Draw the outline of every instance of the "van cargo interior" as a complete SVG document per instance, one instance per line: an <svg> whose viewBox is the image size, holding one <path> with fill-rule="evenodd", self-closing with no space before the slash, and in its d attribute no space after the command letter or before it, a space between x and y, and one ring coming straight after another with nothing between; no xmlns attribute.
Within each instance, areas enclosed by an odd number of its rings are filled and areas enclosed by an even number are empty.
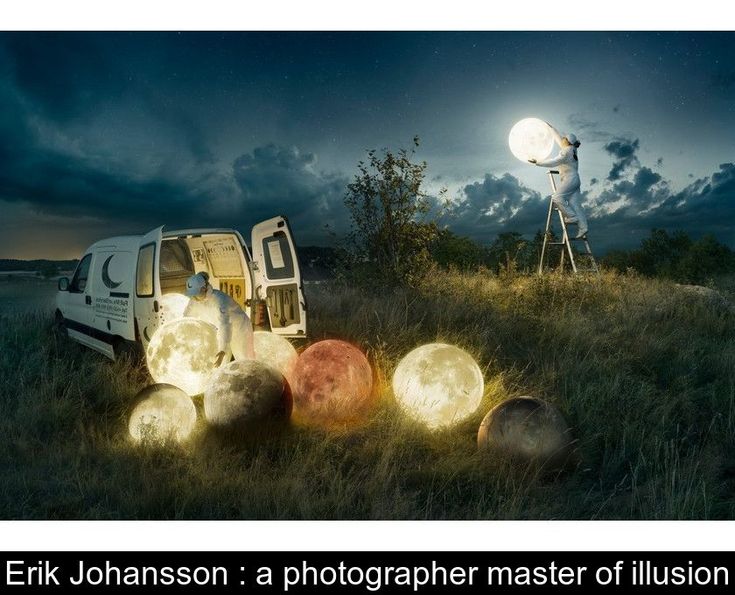
<svg viewBox="0 0 735 595"><path fill-rule="evenodd" d="M160 281L162 293L185 293L187 278L198 272L208 272L213 287L230 295L245 310L249 282L244 253L237 237L232 234L205 234L199 235L164 238L161 245L160 264Z"/></svg>

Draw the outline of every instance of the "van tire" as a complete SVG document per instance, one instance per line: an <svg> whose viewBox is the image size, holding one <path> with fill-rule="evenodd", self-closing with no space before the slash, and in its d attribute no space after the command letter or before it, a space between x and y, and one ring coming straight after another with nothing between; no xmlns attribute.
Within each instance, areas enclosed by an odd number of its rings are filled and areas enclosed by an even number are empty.
<svg viewBox="0 0 735 595"><path fill-rule="evenodd" d="M60 311L56 309L52 330L55 336L59 338L68 338L68 332L65 319Z"/></svg>
<svg viewBox="0 0 735 595"><path fill-rule="evenodd" d="M127 359L131 362L136 364L142 362L143 358L143 352L142 347L138 342L125 340L121 337L116 337L113 343L113 349L116 360L121 359Z"/></svg>

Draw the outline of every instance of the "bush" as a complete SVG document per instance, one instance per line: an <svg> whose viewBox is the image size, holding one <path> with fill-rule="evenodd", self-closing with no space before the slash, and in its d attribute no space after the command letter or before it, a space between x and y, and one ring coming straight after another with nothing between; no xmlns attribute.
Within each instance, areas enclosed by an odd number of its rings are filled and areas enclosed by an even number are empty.
<svg viewBox="0 0 735 595"><path fill-rule="evenodd" d="M348 186L345 201L351 217L352 230L343 243L341 272L349 277L351 281L389 284L412 285L426 272L432 263L430 250L440 231L432 214L433 199L421 189L427 166L426 161L415 164L412 160L420 140L415 136L412 150L401 149L395 152L385 148L380 155L376 150L368 150L368 162L358 162L358 173Z"/></svg>

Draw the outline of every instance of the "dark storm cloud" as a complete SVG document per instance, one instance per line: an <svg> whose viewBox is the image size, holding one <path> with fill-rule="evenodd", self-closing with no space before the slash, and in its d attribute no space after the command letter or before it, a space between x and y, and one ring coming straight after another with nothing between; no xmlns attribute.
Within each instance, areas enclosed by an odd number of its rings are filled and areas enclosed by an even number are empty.
<svg viewBox="0 0 735 595"><path fill-rule="evenodd" d="M697 227L716 232L726 232L730 241L733 237L732 223L735 219L735 163L724 163L719 166L719 170L707 178L699 179L683 190L668 197L657 210L657 215L662 223L668 226L689 227L693 222Z"/></svg>
<svg viewBox="0 0 735 595"><path fill-rule="evenodd" d="M244 229L259 218L282 212L290 216L304 241L328 243L322 225L344 229L347 219L342 202L344 187L364 147L394 146L417 133L423 138L433 183L466 181L454 214L457 231L487 242L503 230L532 233L544 225L546 198L504 172L507 130L516 116L553 112L564 132L574 132L596 157L584 162L583 173L597 180L584 188L597 246L609 227L608 245L614 245L625 233L657 225L679 225L695 236L719 224L723 242L733 239L727 227L731 171L726 167L702 178L715 164L731 160L734 113L729 97L735 87L732 33L402 33L169 33L0 33L0 205L6 226L35 227L30 209L47 214L42 221L96 217L102 234L126 226L134 232L158 225L232 225ZM538 59L550 47L578 47L575 69L551 69ZM666 180L697 171L688 188L675 193ZM644 165L640 143L656 157ZM706 138L706 143L681 143L681 138ZM545 193L545 181L536 175L537 185ZM0 250L16 250L7 240ZM488 165L488 148L496 161Z"/></svg>
<svg viewBox="0 0 735 595"><path fill-rule="evenodd" d="M214 158L202 127L182 106L181 102L139 76L132 67L123 68L116 53L111 54L105 45L99 43L96 35L77 36L49 32L30 35L9 33L0 51L4 50L16 94L30 104L28 110L63 127L75 121L87 122L125 95L139 100L149 116L160 126L168 126L198 163L212 163ZM123 34L115 34L121 42L124 38Z"/></svg>
<svg viewBox="0 0 735 595"><path fill-rule="evenodd" d="M690 231L695 238L705 234L713 234L721 241L732 244L735 239L732 228L732 222L735 218L735 163L720 164L719 170L710 176L697 180L679 192L671 192L666 184L656 178L656 174L644 168L636 174L635 182L617 185L610 195L617 198L624 197L630 203L612 213L593 215L592 222L594 226L595 241L607 245L626 247L633 247L654 228ZM645 205L649 205L645 211L640 209Z"/></svg>
<svg viewBox="0 0 735 595"><path fill-rule="evenodd" d="M341 204L346 182L345 176L318 172L316 156L291 147L263 146L237 158L228 170L221 172L197 126L189 122L186 113L175 105L168 107L156 91L144 90L139 96L149 111L158 118L176 125L186 139L187 156L179 154L179 160L198 164L178 172L141 173L123 161L118 162L92 152L48 143L37 124L55 129L53 124L83 117L87 109L103 100L88 93L75 92L68 78L85 77L102 63L88 45L60 42L52 35L42 53L22 38L9 43L12 50L0 57L0 69L15 73L15 84L10 84L8 77L0 89L0 200L27 204L38 213L68 217L91 217L113 223L116 230L128 228L137 233L164 223L167 227L219 225L225 220L242 229L279 213L287 214L304 231L299 238L301 242L324 240L324 224L336 231L343 231L346 217ZM76 57L77 67L74 73L63 67L70 55ZM36 81L29 73L34 70L49 74L48 80ZM57 57L49 63L43 62L44 54L53 50Z"/></svg>
<svg viewBox="0 0 735 595"><path fill-rule="evenodd" d="M285 147L269 144L242 155L235 160L232 167L233 176L239 190L232 205L244 217L253 222L272 215L275 207L279 212L288 213L292 222L304 230L300 237L302 241L317 241L326 224L331 230L341 232L345 230L347 214L343 202L347 181L344 175L318 171L316 154L300 151L295 147Z"/></svg>
<svg viewBox="0 0 735 595"><path fill-rule="evenodd" d="M160 224L170 219L172 215L190 212L196 217L197 207L208 190L191 190L206 184L209 174L205 173L195 179L179 180L156 176L142 177L126 168L119 167L92 154L69 152L50 146L42 140L35 123L36 116L28 110L27 100L10 86L0 87L0 102L4 108L0 114L0 200L28 203L38 212L71 217L80 216L154 224Z"/></svg>
<svg viewBox="0 0 735 595"><path fill-rule="evenodd" d="M637 163L636 153L640 145L638 138L632 141L627 139L618 139L609 142L603 146L605 150L616 159L607 177L608 181L614 181L620 179L624 171L629 167Z"/></svg>
<svg viewBox="0 0 735 595"><path fill-rule="evenodd" d="M669 195L668 187L659 174L646 167L640 167L635 172L630 180L621 180L609 187L604 189L594 200L595 207L591 211L592 217L596 216L609 222L615 220L628 219L635 220L640 219L643 213L651 209L666 199ZM609 213L606 209L609 203L616 204L622 199L626 200L624 205L618 205L614 213Z"/></svg>
<svg viewBox="0 0 735 595"><path fill-rule="evenodd" d="M89 115L98 105L121 93L126 85L115 62L107 59L90 37L71 36L61 33L37 33L33 35L12 32L5 37L5 49L11 61L13 77L18 89L32 101L37 113L59 122L65 122L72 118Z"/></svg>
<svg viewBox="0 0 735 595"><path fill-rule="evenodd" d="M632 160L626 165L626 178L614 182L606 181L595 196L583 191L583 200L595 243L597 247L634 246L654 228L695 230L694 237L710 232L727 244L735 241L732 223L735 219L735 163L722 164L711 176L698 179L679 192L673 192L665 179L649 167L640 165L634 158L640 143L618 141L608 149L617 162L626 159ZM454 207L454 217L447 221L448 227L458 233L486 241L502 231L516 231L528 236L543 228L547 211L548 197L527 188L513 176L506 174L499 177L487 174L484 179L465 186L462 200Z"/></svg>
<svg viewBox="0 0 735 595"><path fill-rule="evenodd" d="M446 220L448 227L460 235L468 235L485 242L491 241L494 236L503 231L511 230L530 234L543 224L546 207L539 193L527 187L511 174L506 173L499 177L487 173L483 180L465 185L462 198L452 206Z"/></svg>

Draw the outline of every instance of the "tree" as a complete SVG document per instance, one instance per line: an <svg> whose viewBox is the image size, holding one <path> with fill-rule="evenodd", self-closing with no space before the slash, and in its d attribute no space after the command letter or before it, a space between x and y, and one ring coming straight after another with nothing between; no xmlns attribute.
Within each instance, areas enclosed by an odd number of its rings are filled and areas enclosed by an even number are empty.
<svg viewBox="0 0 735 595"><path fill-rule="evenodd" d="M352 226L345 249L353 272L360 271L370 280L378 280L389 283L411 284L422 275L431 263L430 249L439 232L435 219L430 216L434 205L433 200L422 188L427 166L426 162L414 163L413 159L420 140L415 136L412 150L401 149L395 152L385 148L380 154L375 150L369 150L367 163L362 161L358 162L358 171L352 183L348 184L345 202L350 214Z"/></svg>
<svg viewBox="0 0 735 595"><path fill-rule="evenodd" d="M504 232L499 234L489 248L489 258L491 266L496 272L512 274L516 272L528 272L536 269L540 255L540 251L543 240L543 232L538 232L530 242L517 232Z"/></svg>
<svg viewBox="0 0 735 595"><path fill-rule="evenodd" d="M488 264L488 250L482 245L465 236L460 236L448 229L441 229L436 241L432 247L431 254L434 261L443 268L453 266L463 270L471 270Z"/></svg>

